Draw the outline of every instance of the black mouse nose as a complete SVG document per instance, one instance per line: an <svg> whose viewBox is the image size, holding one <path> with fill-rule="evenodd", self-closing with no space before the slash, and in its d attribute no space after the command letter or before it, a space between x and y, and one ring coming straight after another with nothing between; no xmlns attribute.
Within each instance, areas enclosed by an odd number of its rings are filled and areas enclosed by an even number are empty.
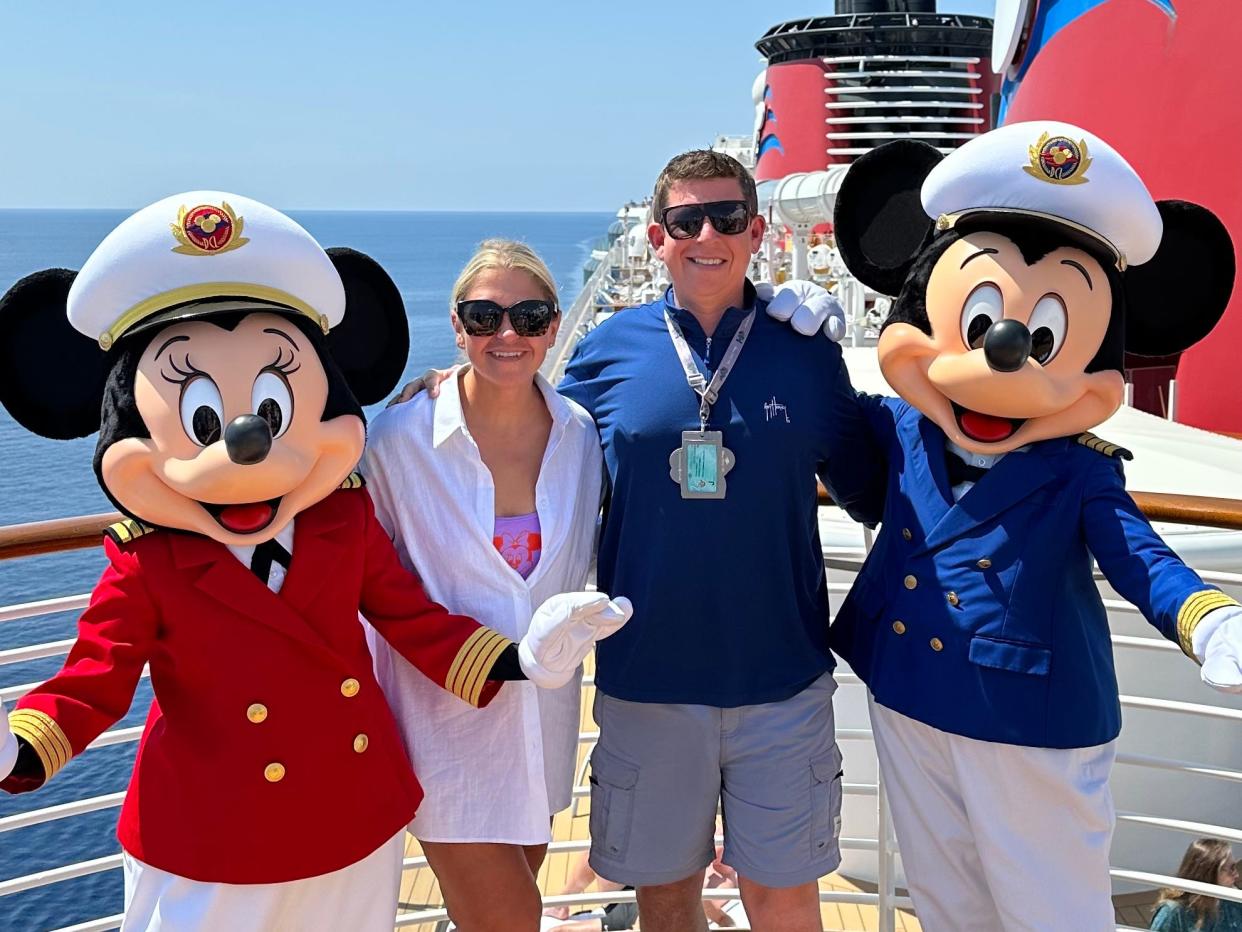
<svg viewBox="0 0 1242 932"><path fill-rule="evenodd" d="M229 423L224 432L224 442L230 460L239 465L252 465L262 462L270 451L272 444L272 435L267 421L255 414L246 414L237 417Z"/></svg>
<svg viewBox="0 0 1242 932"><path fill-rule="evenodd" d="M989 327L985 335L983 348L986 360L991 369L1001 372L1012 372L1022 368L1030 355L1032 344L1030 332L1022 322L1011 319L1002 319Z"/></svg>

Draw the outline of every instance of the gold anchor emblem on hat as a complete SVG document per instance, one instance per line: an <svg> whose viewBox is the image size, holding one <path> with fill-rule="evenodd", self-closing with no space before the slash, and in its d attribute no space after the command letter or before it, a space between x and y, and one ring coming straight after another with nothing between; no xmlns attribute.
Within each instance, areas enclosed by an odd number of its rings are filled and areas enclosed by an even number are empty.
<svg viewBox="0 0 1242 932"><path fill-rule="evenodd" d="M1057 184L1075 185L1087 183L1086 172L1092 160L1089 155L1086 140L1082 139L1076 141L1064 136L1052 136L1045 131L1035 144L1028 147L1029 164L1022 167L1025 172L1042 181Z"/></svg>

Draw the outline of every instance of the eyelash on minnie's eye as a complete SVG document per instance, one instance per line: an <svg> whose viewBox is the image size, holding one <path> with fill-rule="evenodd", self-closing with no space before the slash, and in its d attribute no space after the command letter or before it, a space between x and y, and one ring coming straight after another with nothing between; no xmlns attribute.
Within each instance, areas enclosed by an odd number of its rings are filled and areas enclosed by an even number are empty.
<svg viewBox="0 0 1242 932"><path fill-rule="evenodd" d="M181 364L184 368L179 367L175 359L170 355L167 361L170 367L180 378L172 376L163 370L160 374L165 380L173 384L183 385L195 376L206 376L207 373L197 368L192 362L187 354Z"/></svg>
<svg viewBox="0 0 1242 932"><path fill-rule="evenodd" d="M264 371L276 371L287 377L300 369L300 364L294 365L296 358L296 354L292 351L290 351L287 359L284 358L284 351L283 346L278 346L277 351L276 359L271 363L266 366Z"/></svg>

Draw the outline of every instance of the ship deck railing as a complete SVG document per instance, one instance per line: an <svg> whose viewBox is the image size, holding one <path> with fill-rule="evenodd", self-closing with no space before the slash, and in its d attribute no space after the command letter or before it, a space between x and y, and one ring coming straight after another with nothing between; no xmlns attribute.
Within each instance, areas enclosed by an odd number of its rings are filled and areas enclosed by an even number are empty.
<svg viewBox="0 0 1242 932"><path fill-rule="evenodd" d="M896 930L898 909L910 913L913 903L895 887L897 850L881 776L875 783L843 783L843 795L875 798L877 808L876 837L841 837L842 850L877 851L878 875L874 890L820 890L820 902L865 906L876 909L879 932ZM121 517L114 513L67 518L0 528L0 560L95 547L104 528ZM1151 521L1242 531L1242 500L1137 492L1132 495ZM4 896L122 867L120 852L0 880L0 915ZM0 836L32 826L121 806L126 793L117 791L0 818ZM1242 710L1140 695L1121 695L1122 708L1154 710L1176 717L1205 717L1242 734ZM1224 781L1242 786L1242 771L1160 756L1118 753L1115 761L1120 765L1174 772L1187 778ZM1211 836L1242 845L1242 827L1177 819L1153 813L1117 811L1117 822L1136 824L1191 836ZM1147 888L1172 888L1242 903L1242 890L1114 865L1111 878ZM88 605L90 594L75 594L0 607L0 624L80 609ZM63 639L0 651L0 666L66 654L74 640ZM584 907L634 900L632 890L544 896L544 905ZM447 911L438 906L394 913L394 928L433 927L447 919ZM139 741L143 726L107 730L87 747L91 749ZM826 569L856 574L865 554L825 551ZM1176 652L1180 648L1164 640L1113 635L1114 646ZM120 927L122 916L117 914L63 927L57 932L102 932ZM1205 582L1232 588L1242 587L1242 573L1200 571ZM548 856L588 850L590 839L552 841ZM574 814L581 800L589 799L584 760L574 779ZM870 728L837 728L838 741L872 741ZM0 698L10 704L38 684L27 683L0 689ZM736 888L704 889L703 900L723 901L739 898ZM1105 599L1108 611L1137 613L1138 609L1123 600ZM577 740L585 748L594 744L599 732L584 729ZM427 868L425 856L406 857L405 870ZM837 680L840 685L859 685L858 677L838 671ZM829 582L829 593L844 594L850 584ZM584 685L593 686L593 676L586 675ZM1118 930L1139 928L1119 923ZM1229 815L1242 816L1242 807Z"/></svg>

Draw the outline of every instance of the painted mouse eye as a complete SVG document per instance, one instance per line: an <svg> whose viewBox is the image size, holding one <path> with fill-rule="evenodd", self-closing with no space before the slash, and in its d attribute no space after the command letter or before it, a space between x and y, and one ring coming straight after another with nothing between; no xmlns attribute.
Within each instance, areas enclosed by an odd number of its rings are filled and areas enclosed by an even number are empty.
<svg viewBox="0 0 1242 932"><path fill-rule="evenodd" d="M1031 358L1043 365L1054 358L1064 342L1068 324L1066 309L1061 299L1053 294L1046 294L1036 304L1027 325L1032 340Z"/></svg>
<svg viewBox="0 0 1242 932"><path fill-rule="evenodd" d="M180 412L183 429L188 437L201 446L207 446L219 440L222 432L223 412L223 405L221 396L217 386L210 377L200 375L189 380L184 386L180 401Z"/></svg>
<svg viewBox="0 0 1242 932"><path fill-rule="evenodd" d="M969 350L982 348L985 335L990 326L1004 317L1004 300L999 288L991 283L982 283L972 290L964 303L961 320L961 332L963 341Z"/></svg>
<svg viewBox="0 0 1242 932"><path fill-rule="evenodd" d="M279 437L287 430L292 418L293 402L289 387L283 376L277 372L269 369L261 372L255 381L252 390L252 409L256 414L267 422L273 438Z"/></svg>

